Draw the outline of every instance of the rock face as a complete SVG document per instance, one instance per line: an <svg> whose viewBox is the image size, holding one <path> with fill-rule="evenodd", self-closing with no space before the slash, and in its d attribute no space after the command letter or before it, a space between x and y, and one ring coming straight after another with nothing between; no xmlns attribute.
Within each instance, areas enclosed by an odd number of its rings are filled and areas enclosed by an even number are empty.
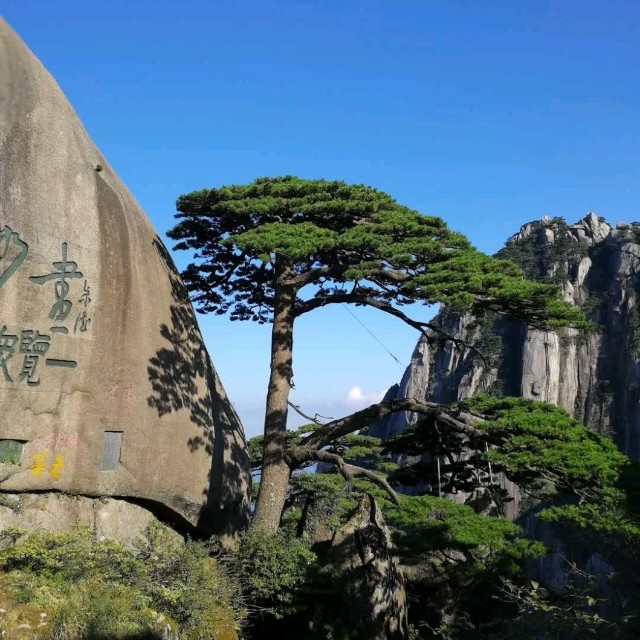
<svg viewBox="0 0 640 640"><path fill-rule="evenodd" d="M109 498L94 499L81 496L70 496L63 494L30 494L2 494L0 505L0 522L3 528L14 528L30 531L43 531L55 533L69 532L79 525L89 527L99 539L106 538L120 541L132 547L144 539L149 525L162 526L147 509L124 500ZM169 529L165 529L177 539L181 540L179 534Z"/></svg>
<svg viewBox="0 0 640 640"><path fill-rule="evenodd" d="M401 384L390 392L397 397L406 396L448 403L485 390L546 401L558 405L598 433L611 435L621 450L632 459L640 460L640 233L640 225L620 223L614 228L601 218L590 212L585 218L570 226L558 218L527 223L510 239L498 255L509 258L520 264L529 278L562 285L564 298L582 309L595 326L595 332L586 333L568 329L556 331L538 331L501 317L481 326L469 316L445 312L439 314L438 321L447 332L478 348L485 356L485 363L470 349L458 350L449 343L440 344L436 337L419 341ZM397 415L375 426L373 434L388 438L416 418L411 415Z"/></svg>
<svg viewBox="0 0 640 640"><path fill-rule="evenodd" d="M229 535L248 516L249 469L242 426L224 391L205 349L189 299L171 258L142 210L93 144L57 84L10 28L0 19L0 492L59 492L89 496L113 496L136 501L183 525Z"/></svg>
<svg viewBox="0 0 640 640"><path fill-rule="evenodd" d="M339 609L348 629L357 629L357 635L351 637L369 640L401 640L408 637L407 607L404 580L392 555L391 537L380 510L373 497L367 494L362 499L347 523L335 533L331 543L332 571L336 592L340 594L342 605Z"/></svg>

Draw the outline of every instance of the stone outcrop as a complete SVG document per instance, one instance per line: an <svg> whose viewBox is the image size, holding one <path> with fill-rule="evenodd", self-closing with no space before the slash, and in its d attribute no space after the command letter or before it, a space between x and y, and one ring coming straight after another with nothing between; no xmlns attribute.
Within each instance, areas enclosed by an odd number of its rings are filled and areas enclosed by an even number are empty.
<svg viewBox="0 0 640 640"><path fill-rule="evenodd" d="M248 517L249 468L242 427L207 354L190 301L170 256L144 213L91 140L54 80L10 28L0 19L0 491L27 493L53 492L89 496L113 496L137 502L183 525L223 535L230 533Z"/></svg>
<svg viewBox="0 0 640 640"><path fill-rule="evenodd" d="M0 503L0 522L3 528L18 529L28 531L44 531L54 533L70 532L77 526L89 527L99 539L106 538L119 541L130 546L134 547L144 539L150 526L162 527L177 540L181 540L179 534L159 523L148 509L124 500L111 498L94 499L81 496L71 496L60 493L48 494L10 494L2 493Z"/></svg>
<svg viewBox="0 0 640 640"><path fill-rule="evenodd" d="M333 536L330 549L332 582L342 604L333 611L339 611L345 627L350 630L349 637L370 640L401 640L408 637L407 606L404 579L392 554L393 550L390 533L383 519L381 511L372 496L366 495L361 500L348 521ZM354 628L358 632L353 635Z"/></svg>
<svg viewBox="0 0 640 640"><path fill-rule="evenodd" d="M594 332L579 332L575 330L539 331L498 316L481 325L473 317L442 311L437 319L444 330L480 350L485 357L484 361L471 349L457 349L450 343L442 344L436 335L419 341L401 384L390 391L391 395L449 403L477 393L491 391L554 403L597 432L611 435L622 451L634 460L640 457L640 225L621 223L614 228L603 219L591 213L575 224L567 224L561 219L544 219L524 225L498 254L520 263L528 278L560 284L565 299L583 310L594 326ZM396 415L375 426L371 433L388 438L416 419L411 415Z"/></svg>

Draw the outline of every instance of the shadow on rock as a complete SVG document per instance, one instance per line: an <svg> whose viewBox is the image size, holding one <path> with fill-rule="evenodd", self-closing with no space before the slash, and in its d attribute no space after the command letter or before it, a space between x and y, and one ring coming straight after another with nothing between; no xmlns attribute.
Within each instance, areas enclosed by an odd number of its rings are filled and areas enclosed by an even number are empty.
<svg viewBox="0 0 640 640"><path fill-rule="evenodd" d="M171 291L174 303L170 307L170 322L160 326L160 334L166 344L150 358L147 370L152 392L146 401L161 416L174 412L185 412L191 422L199 427L201 435L187 439L185 444L193 453L203 447L212 459L208 486L202 491L206 501L197 526L200 532L207 535L231 536L247 523L249 514L248 493L250 486L249 464L244 433L239 418L228 399L212 364L201 335L189 296L172 259L161 240L156 237L154 246L164 265L171 284Z"/></svg>
<svg viewBox="0 0 640 640"><path fill-rule="evenodd" d="M393 557L390 533L384 521L379 507L371 495L366 495L362 499L346 524L335 533L329 552L332 582L335 601L329 604L332 620L327 621L321 610L315 622L316 637L321 637L323 625L328 623L328 628L342 628L355 640L402 640L408 637L407 604L403 578Z"/></svg>

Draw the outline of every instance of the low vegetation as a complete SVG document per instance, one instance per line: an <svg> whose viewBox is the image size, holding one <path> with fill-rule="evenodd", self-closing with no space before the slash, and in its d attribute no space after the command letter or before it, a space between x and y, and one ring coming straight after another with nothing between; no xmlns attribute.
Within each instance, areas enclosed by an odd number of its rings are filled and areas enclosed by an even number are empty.
<svg viewBox="0 0 640 640"><path fill-rule="evenodd" d="M391 531L397 557L405 578L412 638L472 639L547 638L634 638L638 628L637 570L640 566L640 521L637 506L639 467L620 454L609 439L593 433L555 406L523 399L479 396L431 413L387 443L364 432L338 437L325 451L339 456L343 464L361 467L414 495L393 495L384 484L365 477L345 478L338 468L324 465L318 474L304 468L292 474L279 534L259 543L269 551L275 566L286 566L275 559L296 539L316 552L316 567L297 574L296 593L286 592L290 608L280 626L272 620L268 634L251 637L306 637L304 627L319 609L340 629L340 603L336 604L327 544L345 522L364 493L375 498ZM564 587L551 589L531 579L531 567L556 552L556 572L565 576ZM504 517L512 497L504 488L505 477L520 487L524 517L515 522ZM293 451L321 425L308 425L288 434L286 448ZM585 558L598 557L604 566L593 576L585 562L579 565L562 556L562 548ZM259 437L250 442L253 464L259 469L263 440ZM546 534L536 538L536 527L527 531L527 517L534 517ZM466 496L468 504L454 503L454 496ZM254 569L262 565L267 576L272 570L260 559Z"/></svg>
<svg viewBox="0 0 640 640"><path fill-rule="evenodd" d="M191 541L184 543L159 524L148 529L146 539L133 548L111 540L98 540L90 529L80 526L70 533L28 533L18 530L5 529L0 536L0 629L2 637L18 640L37 638L52 640L107 640L125 638L157 640L175 637L179 633L180 640L234 640L245 615L237 581L224 572L205 544Z"/></svg>

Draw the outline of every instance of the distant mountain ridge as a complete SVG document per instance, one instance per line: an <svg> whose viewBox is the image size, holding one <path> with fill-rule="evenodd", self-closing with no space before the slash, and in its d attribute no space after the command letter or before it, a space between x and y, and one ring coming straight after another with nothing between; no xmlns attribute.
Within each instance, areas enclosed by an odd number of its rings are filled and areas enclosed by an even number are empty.
<svg viewBox="0 0 640 640"><path fill-rule="evenodd" d="M570 329L543 331L532 329L518 322L497 316L481 323L470 315L442 310L435 319L444 330L479 350L485 357L484 362L472 348L457 349L451 342L444 343L434 332L419 340L401 382L388 390L387 397L405 397L449 403L483 391L535 399L557 404L594 431L611 435L621 450L632 459L640 460L640 250L640 223L620 223L615 227L593 213L574 224L568 224L561 218L546 218L524 224L496 255L519 263L527 277L538 281L557 283L562 287L564 299L581 308L596 328L591 333ZM413 414L395 414L373 426L370 433L387 439L417 419Z"/></svg>

